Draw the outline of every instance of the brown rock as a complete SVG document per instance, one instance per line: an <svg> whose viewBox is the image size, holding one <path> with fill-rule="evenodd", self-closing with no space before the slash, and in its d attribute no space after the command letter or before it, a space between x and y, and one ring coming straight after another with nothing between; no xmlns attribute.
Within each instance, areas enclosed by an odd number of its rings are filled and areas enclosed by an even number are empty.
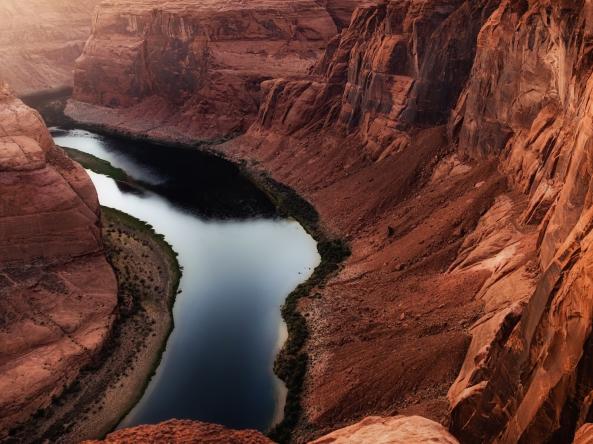
<svg viewBox="0 0 593 444"><path fill-rule="evenodd" d="M271 444L272 442L260 433L256 431L246 430L239 431L226 429L222 426L190 421L171 420L157 425L143 426L118 431L110 434L102 441L87 441L82 444L97 444L101 443L114 444L134 443L157 444L165 443L172 444L191 444L195 443L210 444Z"/></svg>
<svg viewBox="0 0 593 444"><path fill-rule="evenodd" d="M82 168L68 159L54 144L40 116L11 95L5 87L0 86L0 252L0 399L0 437L49 403L76 377L81 367L89 363L101 349L110 331L117 299L117 285L114 275L103 254L100 233L98 200L90 179Z"/></svg>
<svg viewBox="0 0 593 444"><path fill-rule="evenodd" d="M588 423L582 426L577 432L574 439L573 444L593 444L593 424Z"/></svg>
<svg viewBox="0 0 593 444"><path fill-rule="evenodd" d="M471 77L452 119L451 135L459 140L459 150L477 159L495 156L500 159L500 168L515 188L527 195L529 200L521 222L538 228L537 254L539 274L535 290L529 293L520 321L500 324L497 337L480 355L481 368L468 380L464 392L456 388L450 393L453 407L452 431L465 442L544 442L573 436L578 418L586 420L590 417L587 395L592 390L590 333L592 322L590 228L592 222L589 196L591 169L589 164L591 127L590 47L579 42L591 39L591 7L583 2L556 2L546 1L518 2L504 1L483 28ZM500 294L512 295L513 285L497 289Z"/></svg>

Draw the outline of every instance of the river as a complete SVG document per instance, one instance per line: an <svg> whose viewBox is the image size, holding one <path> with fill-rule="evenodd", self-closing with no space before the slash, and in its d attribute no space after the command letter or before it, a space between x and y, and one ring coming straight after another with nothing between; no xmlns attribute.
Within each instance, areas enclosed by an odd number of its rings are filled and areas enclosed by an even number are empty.
<svg viewBox="0 0 593 444"><path fill-rule="evenodd" d="M243 176L235 166L223 160L192 150L161 146L100 135L81 130L52 129L56 144L93 154L124 170L134 179L147 185L148 191L122 186L109 177L89 172L98 192L100 204L121 210L149 223L164 236L178 254L183 273L178 296L173 311L175 325L158 368L141 400L122 422L120 427L157 423L171 418L200 420L237 428L251 428L266 431L281 415L287 390L273 373L274 359L286 335L286 328L280 316L280 308L288 294L311 275L320 260L315 241L297 221L278 217L265 195Z"/></svg>

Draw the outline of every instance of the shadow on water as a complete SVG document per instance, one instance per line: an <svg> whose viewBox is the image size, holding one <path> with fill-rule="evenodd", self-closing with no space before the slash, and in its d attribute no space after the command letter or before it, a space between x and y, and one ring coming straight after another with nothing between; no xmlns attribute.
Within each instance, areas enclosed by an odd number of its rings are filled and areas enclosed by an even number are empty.
<svg viewBox="0 0 593 444"><path fill-rule="evenodd" d="M151 224L157 232L163 234L179 255L184 271L174 311L175 328L170 337L160 365L141 400L120 426L154 423L173 418L202 420L236 428L252 428L264 431L270 427L282 406L285 389L273 372L274 359L282 339L286 337L286 328L281 319L280 309L289 293L309 278L320 260L315 241L297 221L280 217L266 195L243 176L237 167L227 161L191 150L159 146L99 135L76 129L54 129L52 133L58 145L77 149L108 161L143 185L144 191L123 185L106 176L90 172L102 204L128 213Z"/></svg>

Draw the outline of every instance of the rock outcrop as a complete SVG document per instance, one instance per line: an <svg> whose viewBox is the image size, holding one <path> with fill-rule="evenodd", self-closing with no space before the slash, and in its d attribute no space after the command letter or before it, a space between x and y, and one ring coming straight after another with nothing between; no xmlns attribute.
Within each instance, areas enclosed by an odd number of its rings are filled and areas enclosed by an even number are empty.
<svg viewBox="0 0 593 444"><path fill-rule="evenodd" d="M257 431L245 430L230 430L218 425L189 421L172 420L156 425L142 426L118 431L110 434L102 441L87 441L82 444L98 444L102 443L111 444L137 443L154 444L166 443L171 444L187 444L191 443L212 444L224 443L229 444L273 444L270 440Z"/></svg>
<svg viewBox="0 0 593 444"><path fill-rule="evenodd" d="M72 86L74 63L81 53L85 42L90 32L92 12L100 0L3 0L0 4L0 55L0 77L9 83L15 92L20 95L30 94Z"/></svg>
<svg viewBox="0 0 593 444"><path fill-rule="evenodd" d="M437 444L458 444L458 442L442 425L418 416L408 417L398 416L389 418L375 417L368 417L356 424L331 433L312 442L309 444L405 444L409 443L422 444L432 443Z"/></svg>
<svg viewBox="0 0 593 444"><path fill-rule="evenodd" d="M261 95L260 82L280 76L305 74L337 32L337 26L343 24L358 0L327 1L324 6L313 0L286 1L282 0L221 0L164 2L153 0L104 1L95 15L91 37L76 65L74 99L66 111L74 118L129 132L148 134L153 137L187 141L220 139L244 132L256 116Z"/></svg>
<svg viewBox="0 0 593 444"><path fill-rule="evenodd" d="M441 425L421 417L407 417L400 416L391 418L369 417L358 423L337 431L311 442L310 444L406 444L410 443L419 444L427 443L444 444L458 444L457 440ZM273 444L270 440L258 432L249 430L239 431L226 429L222 426L190 421L171 420L157 425L143 426L118 431L108 435L103 441L87 441L82 444L119 444L137 442L159 444L165 442L171 444L193 443L212 444L226 443L231 444Z"/></svg>
<svg viewBox="0 0 593 444"><path fill-rule="evenodd" d="M117 285L114 274L103 254L99 222L99 206L95 190L86 172L56 147L40 116L11 95L5 86L0 85L0 252L0 394L0 437L13 427L26 420L39 409L46 407L78 374L79 370L96 356L108 336L113 321L117 297Z"/></svg>

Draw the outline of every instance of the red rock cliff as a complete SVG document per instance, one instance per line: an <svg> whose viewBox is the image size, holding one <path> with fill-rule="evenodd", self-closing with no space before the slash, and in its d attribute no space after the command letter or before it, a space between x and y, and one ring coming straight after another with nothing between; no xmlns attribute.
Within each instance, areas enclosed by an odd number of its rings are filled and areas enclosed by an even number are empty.
<svg viewBox="0 0 593 444"><path fill-rule="evenodd" d="M357 1L338 1L322 2L323 7L313 0L284 1L280 0L261 0L246 2L239 0L224 0L161 2L152 0L104 1L94 17L92 35L76 67L74 100L67 111L76 119L99 122L111 127L150 134L155 137L179 139L183 141L216 139L242 132L254 121L259 105L261 81L275 77L306 73L337 31L336 23L342 23Z"/></svg>
<svg viewBox="0 0 593 444"><path fill-rule="evenodd" d="M429 336L455 351L452 324L459 316L447 309L454 291L472 339L463 367L448 395L452 408L452 431L465 442L539 442L571 438L579 424L591 420L590 336L592 321L588 243L590 228L589 103L591 10L586 2L392 2L356 11L350 27L332 44L316 70L318 76L299 81L279 80L269 81L259 120L242 142L241 155L253 156L252 145L266 152L254 155L283 180L297 185L315 201L325 218L350 235L356 233L353 258L329 290L331 310L311 300L302 309L324 327L315 327L309 350L314 356L308 383L308 419L317 424L345 415L367 384L382 388L371 409L385 408L380 400L392 392L392 407L417 410L431 417L438 413L426 398L439 399L438 389L428 396L417 376ZM380 294L379 299L400 306L403 331L394 326L386 330L401 340L387 356L377 350L376 338L383 336L366 327L361 337L330 330L329 325L344 325L344 315L336 315L340 310L373 311L373 287L397 295ZM441 323L418 328L436 313L408 316L419 310L426 283L432 283L430 300L440 312ZM426 128L449 120L448 139L425 150ZM423 377L446 385L438 360ZM390 225L393 238L386 246L372 227ZM392 385L411 384L399 394L381 384L394 375L399 375ZM418 345L415 356L402 350L409 340ZM307 166L305 171L284 168L290 160ZM380 354L381 363L368 356L363 365L355 362L367 353ZM412 239L425 246L415 254L409 250ZM377 375L385 366L391 369L380 383ZM423 270L423 283L414 282L412 275ZM358 382L350 389L341 388L351 378ZM407 301L406 293L416 294L417 302ZM351 323L365 326L365 315ZM459 195L456 181L468 187ZM356 286L361 301L347 289ZM471 201L472 188L483 191ZM408 370L400 373L394 357ZM456 208L466 212L458 222ZM368 365L369 371L357 371L357 366ZM326 174L312 172L317 164Z"/></svg>
<svg viewBox="0 0 593 444"><path fill-rule="evenodd" d="M72 86L74 62L81 53L90 30L92 11L100 0L3 0L0 5L0 77L7 81L18 95L27 94L63 87Z"/></svg>
<svg viewBox="0 0 593 444"><path fill-rule="evenodd" d="M505 442L539 442L562 440L572 436L579 424L589 421L593 382L591 377L593 302L591 291L591 177L591 110L593 14L590 3L583 1L557 2L543 1L503 2L484 27L479 38L479 49L470 80L453 118L451 132L461 151L477 159L495 158L512 187L528 197L520 220L523 225L533 227L538 233L536 248L539 277L520 318L501 329L498 337L479 353L475 368L452 388L453 430L466 441Z"/></svg>
<svg viewBox="0 0 593 444"><path fill-rule="evenodd" d="M96 193L87 173L55 146L40 116L11 95L4 86L0 85L0 252L0 393L0 436L44 407L76 377L80 368L88 363L101 348L110 330L117 298L117 286L114 274L103 255L99 221L99 207Z"/></svg>

